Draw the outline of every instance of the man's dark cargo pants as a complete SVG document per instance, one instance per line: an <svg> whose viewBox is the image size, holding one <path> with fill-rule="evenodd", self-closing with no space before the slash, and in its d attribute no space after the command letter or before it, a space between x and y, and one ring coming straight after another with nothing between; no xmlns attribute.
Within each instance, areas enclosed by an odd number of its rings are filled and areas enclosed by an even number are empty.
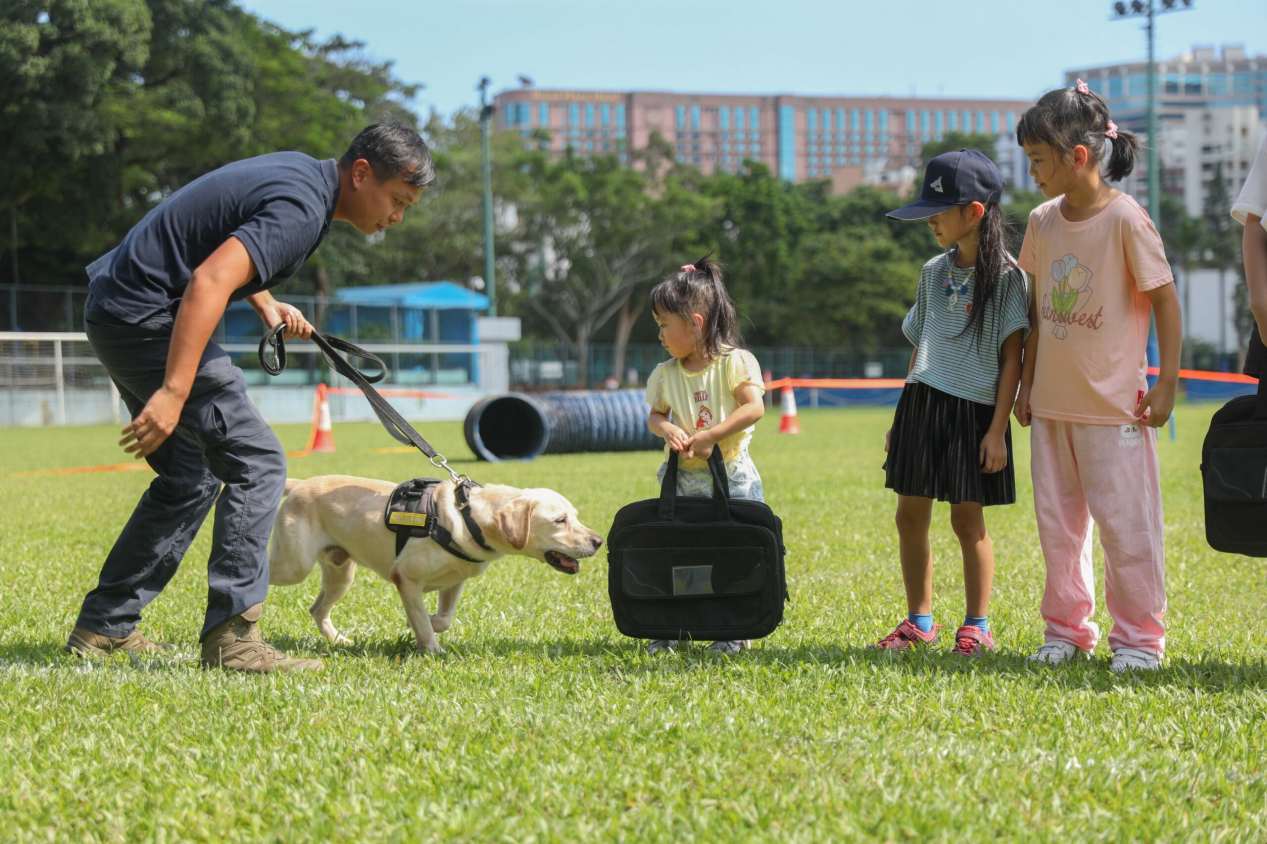
<svg viewBox="0 0 1267 844"><path fill-rule="evenodd" d="M224 621L265 600L268 584L267 544L286 481L286 461L280 442L247 397L243 375L219 346L209 342L175 432L146 460L157 475L141 498L106 559L96 588L86 596L76 625L107 636L127 637L138 624L143 608L160 593L174 575L189 546L213 505L216 509L208 571L208 607L200 639ZM138 325L128 325L100 307L90 295L84 312L88 341L118 388L133 419L163 383L174 318L164 313Z"/></svg>

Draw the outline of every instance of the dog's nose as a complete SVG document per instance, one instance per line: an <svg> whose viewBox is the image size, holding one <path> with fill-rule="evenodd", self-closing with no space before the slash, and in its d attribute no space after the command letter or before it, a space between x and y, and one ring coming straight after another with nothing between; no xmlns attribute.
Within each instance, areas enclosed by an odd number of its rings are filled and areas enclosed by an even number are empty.
<svg viewBox="0 0 1267 844"><path fill-rule="evenodd" d="M601 536L595 534L591 540L593 544L595 552L603 544L603 540Z"/></svg>

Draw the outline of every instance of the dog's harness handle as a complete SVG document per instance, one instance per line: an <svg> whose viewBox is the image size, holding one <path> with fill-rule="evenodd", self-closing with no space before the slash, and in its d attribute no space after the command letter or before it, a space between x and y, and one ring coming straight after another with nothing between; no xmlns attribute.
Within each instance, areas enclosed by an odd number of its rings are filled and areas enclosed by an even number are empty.
<svg viewBox="0 0 1267 844"><path fill-rule="evenodd" d="M426 456L435 468L446 470L457 483L474 483L469 477L459 474L449 466L446 458L435 450L371 385L385 378L388 369L382 359L352 343L320 332L314 329L310 338L320 349L331 369L355 384L362 392L387 432L399 442L416 447ZM259 357L263 368L269 375L276 376L285 370L287 361L284 339L285 323L279 323L262 338L259 347ZM338 352L374 363L380 371L372 376L364 374ZM459 505L464 513L466 507ZM272 361L268 356L271 349Z"/></svg>
<svg viewBox="0 0 1267 844"><path fill-rule="evenodd" d="M455 542L451 531L444 527L439 518L439 507L434 495L442 481L435 478L418 478L400 484L390 495L384 513L385 524L396 536L396 557L401 554L409 538L430 538L451 554L470 563L479 564L486 562L466 554ZM485 551L495 551L486 542L482 531L470 512L469 501L470 487L479 485L467 479L458 482L455 488L455 502L466 526L476 544Z"/></svg>

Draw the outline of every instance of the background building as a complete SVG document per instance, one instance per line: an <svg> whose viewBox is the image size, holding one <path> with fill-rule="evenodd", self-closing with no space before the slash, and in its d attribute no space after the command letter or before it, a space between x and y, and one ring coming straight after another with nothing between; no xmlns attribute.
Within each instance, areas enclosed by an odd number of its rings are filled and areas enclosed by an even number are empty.
<svg viewBox="0 0 1267 844"><path fill-rule="evenodd" d="M908 183L923 143L953 131L1011 136L1020 113L1029 105L1028 101L772 95L764 96L654 92L564 91L526 88L501 92L495 99L500 129L519 132L526 141L560 153L570 146L581 155L619 155L628 159L629 151L645 148L656 131L672 146L678 160L699 166L705 172L737 172L745 160L760 160L786 181L830 179L839 185ZM548 130L550 140L532 140L536 129Z"/></svg>
<svg viewBox="0 0 1267 844"><path fill-rule="evenodd" d="M1158 139L1153 143L1144 142L1145 152L1134 172L1121 186L1147 205L1147 147L1155 147L1160 157L1162 191L1182 198L1189 215L1199 215L1212 177L1219 163L1234 197L1246 178L1265 129L1262 121L1267 113L1267 56L1249 57L1242 46L1225 46L1220 50L1210 46L1199 46L1177 57L1157 62ZM1116 124L1146 136L1148 82L1146 61L1067 71L1065 83L1072 86L1079 77L1108 102Z"/></svg>

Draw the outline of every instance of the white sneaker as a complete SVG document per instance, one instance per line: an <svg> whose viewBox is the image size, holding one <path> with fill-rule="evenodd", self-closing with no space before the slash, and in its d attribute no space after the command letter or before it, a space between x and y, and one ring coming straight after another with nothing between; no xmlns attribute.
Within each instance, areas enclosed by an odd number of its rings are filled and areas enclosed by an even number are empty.
<svg viewBox="0 0 1267 844"><path fill-rule="evenodd" d="M1090 658L1090 652L1080 648L1068 642L1060 640L1052 640L1041 645L1034 654L1028 657L1027 661L1049 665L1058 665L1079 657L1085 660Z"/></svg>
<svg viewBox="0 0 1267 844"><path fill-rule="evenodd" d="M1150 671L1159 669L1161 665L1161 657L1153 652L1133 648L1123 647L1115 651L1111 666L1111 670L1116 673L1122 673L1132 670L1145 670Z"/></svg>
<svg viewBox="0 0 1267 844"><path fill-rule="evenodd" d="M679 645L679 640L657 639L659 640L652 640L646 647L647 654L656 654L673 650Z"/></svg>

